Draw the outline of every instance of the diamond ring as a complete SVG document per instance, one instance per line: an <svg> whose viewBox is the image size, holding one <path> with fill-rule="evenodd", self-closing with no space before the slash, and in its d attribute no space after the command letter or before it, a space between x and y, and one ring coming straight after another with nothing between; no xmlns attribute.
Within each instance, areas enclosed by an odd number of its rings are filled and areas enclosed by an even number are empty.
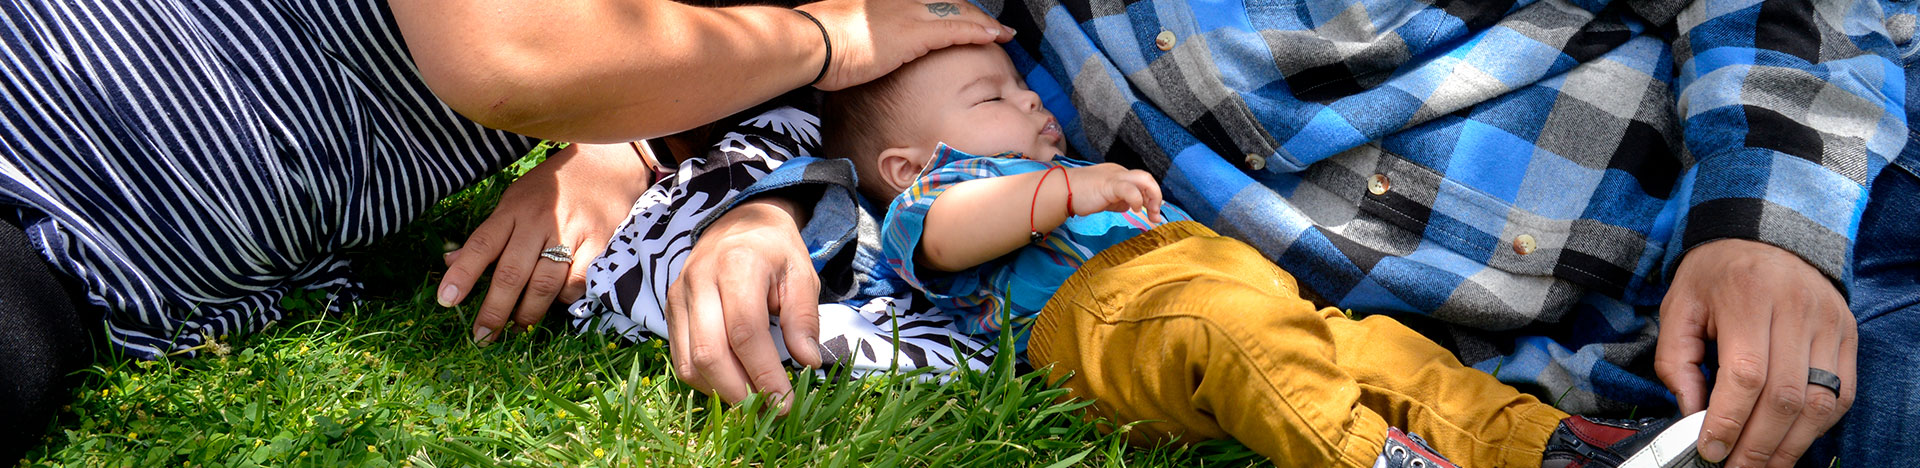
<svg viewBox="0 0 1920 468"><path fill-rule="evenodd" d="M541 251L540 256L548 260L563 263L572 263L573 259L570 247L565 244L559 244Z"/></svg>

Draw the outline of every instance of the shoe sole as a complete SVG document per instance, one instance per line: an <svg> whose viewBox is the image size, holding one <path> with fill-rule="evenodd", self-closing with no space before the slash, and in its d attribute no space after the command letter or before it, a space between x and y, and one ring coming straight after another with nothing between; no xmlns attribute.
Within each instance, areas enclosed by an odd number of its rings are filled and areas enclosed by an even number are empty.
<svg viewBox="0 0 1920 468"><path fill-rule="evenodd" d="M1675 422L1666 428L1650 443L1620 464L1619 468L1711 468L1720 466L1703 460L1697 455L1696 447L1706 412L1702 411L1690 415Z"/></svg>

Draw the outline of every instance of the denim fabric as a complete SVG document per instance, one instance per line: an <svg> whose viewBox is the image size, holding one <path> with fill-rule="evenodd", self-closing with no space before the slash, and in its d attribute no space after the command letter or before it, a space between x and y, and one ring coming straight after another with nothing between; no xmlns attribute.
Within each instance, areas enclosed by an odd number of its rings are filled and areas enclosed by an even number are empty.
<svg viewBox="0 0 1920 468"><path fill-rule="evenodd" d="M1836 427L1802 461L1801 465L1826 467L1837 449L1843 467L1911 466L1910 449L1920 446L1920 426L1913 422L1920 413L1920 353L1913 352L1913 340L1920 335L1920 228L1920 180L1905 163L1881 172L1873 184L1870 203L1864 214L1855 251L1855 278L1849 303L1859 321L1858 388L1855 405Z"/></svg>

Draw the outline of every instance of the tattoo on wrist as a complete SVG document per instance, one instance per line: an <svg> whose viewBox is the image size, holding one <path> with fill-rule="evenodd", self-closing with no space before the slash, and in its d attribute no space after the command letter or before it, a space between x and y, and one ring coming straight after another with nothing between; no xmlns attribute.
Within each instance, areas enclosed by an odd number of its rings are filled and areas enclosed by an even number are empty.
<svg viewBox="0 0 1920 468"><path fill-rule="evenodd" d="M938 17L944 17L957 15L961 14L958 8L954 3L941 2L931 3L926 5L927 9Z"/></svg>

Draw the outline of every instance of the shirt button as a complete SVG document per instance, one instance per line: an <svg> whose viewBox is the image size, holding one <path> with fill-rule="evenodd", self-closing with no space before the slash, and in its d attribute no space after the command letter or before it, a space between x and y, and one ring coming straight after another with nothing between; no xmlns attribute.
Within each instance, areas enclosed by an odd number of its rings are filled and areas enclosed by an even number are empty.
<svg viewBox="0 0 1920 468"><path fill-rule="evenodd" d="M1374 195L1384 195L1391 187L1390 180L1383 174L1374 174L1369 178L1368 185L1368 191Z"/></svg>
<svg viewBox="0 0 1920 468"><path fill-rule="evenodd" d="M1171 31L1163 30L1155 37L1155 44L1158 49L1164 51L1169 51L1177 44L1177 38Z"/></svg>
<svg viewBox="0 0 1920 468"><path fill-rule="evenodd" d="M1245 162L1249 168L1255 171L1262 171L1266 165L1265 158L1257 154L1252 153L1248 153L1245 158Z"/></svg>
<svg viewBox="0 0 1920 468"><path fill-rule="evenodd" d="M1528 234L1522 234L1515 237L1513 241L1513 248L1515 252L1520 255L1528 255L1536 250L1537 243L1534 237Z"/></svg>

